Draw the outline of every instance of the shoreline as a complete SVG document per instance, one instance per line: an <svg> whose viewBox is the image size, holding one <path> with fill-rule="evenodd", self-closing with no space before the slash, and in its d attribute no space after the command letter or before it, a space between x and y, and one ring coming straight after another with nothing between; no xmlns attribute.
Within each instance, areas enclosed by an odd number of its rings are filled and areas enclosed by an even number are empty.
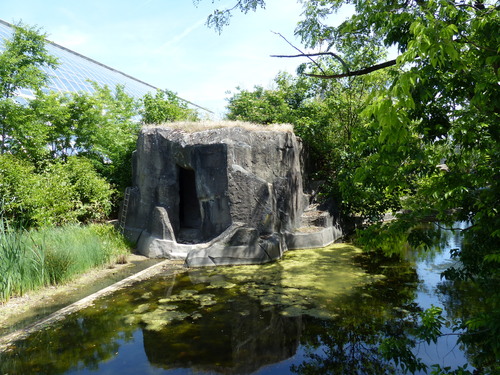
<svg viewBox="0 0 500 375"><path fill-rule="evenodd" d="M0 306L0 352L8 350L11 344L62 319L68 315L92 304L95 300L140 281L147 279L162 272L173 273L181 272L185 269L182 261L166 259L162 260L147 258L131 254L128 258L127 264L89 271L71 282L55 287L49 287L28 293L21 297L15 297Z"/></svg>

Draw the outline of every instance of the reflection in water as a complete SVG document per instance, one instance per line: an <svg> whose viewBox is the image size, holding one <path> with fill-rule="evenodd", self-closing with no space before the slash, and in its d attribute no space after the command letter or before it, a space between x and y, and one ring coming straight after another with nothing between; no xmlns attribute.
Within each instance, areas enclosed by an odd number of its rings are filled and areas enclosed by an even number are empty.
<svg viewBox="0 0 500 375"><path fill-rule="evenodd" d="M174 335L170 330L162 331L144 331L144 345L149 360L152 365L166 369L181 368L190 368L196 371L214 372L226 374L245 374L254 372L263 366L281 361L294 355L298 347L301 328L301 318L286 318L273 311L261 312L257 304L250 304L245 307L248 314L246 318L229 319L224 321L215 319L211 316L200 317L200 324L194 324L187 330L182 332L174 327Z"/></svg>
<svg viewBox="0 0 500 375"><path fill-rule="evenodd" d="M415 327L420 308L415 302L419 277L409 263L365 256L358 249L345 245L337 245L323 249L288 252L282 261L258 266L239 266L192 270L173 277L166 276L139 283L134 287L98 301L94 306L72 315L59 324L17 343L11 352L0 354L0 373L19 374L35 373L56 374L85 372L90 370L105 373L141 373L150 372L244 374L254 373L341 374L370 374L397 373L393 363L384 359L379 350L380 341L386 338L412 340L410 334Z"/></svg>
<svg viewBox="0 0 500 375"><path fill-rule="evenodd" d="M293 365L292 370L299 374L389 374L397 372L394 364L386 360L379 351L379 346L382 340L389 338L396 339L407 338L408 333L415 327L415 317L419 309L413 302L417 280L417 275L407 264L387 261L383 262L376 262L373 258L363 257L361 260L365 268L377 273L386 276L383 280L359 287L353 294L343 296L338 299L337 317L327 320L316 321L311 325L314 329L309 330L303 335L301 344L308 348L307 359L298 365Z"/></svg>

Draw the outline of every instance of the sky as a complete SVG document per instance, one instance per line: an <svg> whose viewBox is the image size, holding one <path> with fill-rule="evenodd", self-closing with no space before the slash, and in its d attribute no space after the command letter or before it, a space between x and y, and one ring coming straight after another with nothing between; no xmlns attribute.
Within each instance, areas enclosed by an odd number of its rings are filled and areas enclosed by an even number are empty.
<svg viewBox="0 0 500 375"><path fill-rule="evenodd" d="M222 117L230 92L236 92L236 87L251 89L256 85L270 87L274 78L280 71L295 72L296 68L304 60L272 58L271 54L295 54L295 50L273 32L279 32L291 42L300 47L300 41L294 37L294 29L302 11L300 4L293 0L269 0L265 9L260 9L245 15L235 11L230 24L219 34L205 25L207 17L215 9L234 5L235 0L201 0L196 7L191 0L46 0L2 0L0 4L0 19L12 23L22 22L27 25L40 27L48 36L49 40L157 87L175 92L181 97L214 112L213 119Z"/></svg>

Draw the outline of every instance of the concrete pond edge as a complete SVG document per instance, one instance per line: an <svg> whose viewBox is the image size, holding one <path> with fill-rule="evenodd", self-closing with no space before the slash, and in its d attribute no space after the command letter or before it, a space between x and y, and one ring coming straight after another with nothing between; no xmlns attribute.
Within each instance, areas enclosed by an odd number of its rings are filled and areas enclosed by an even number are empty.
<svg viewBox="0 0 500 375"><path fill-rule="evenodd" d="M36 332L44 329L57 322L62 320L69 315L91 305L96 300L136 283L147 279L162 272L167 271L174 273L180 272L185 270L183 263L167 259L115 283L63 308L32 324L24 328L19 329L4 336L0 337L0 353L8 351L14 342L23 339Z"/></svg>

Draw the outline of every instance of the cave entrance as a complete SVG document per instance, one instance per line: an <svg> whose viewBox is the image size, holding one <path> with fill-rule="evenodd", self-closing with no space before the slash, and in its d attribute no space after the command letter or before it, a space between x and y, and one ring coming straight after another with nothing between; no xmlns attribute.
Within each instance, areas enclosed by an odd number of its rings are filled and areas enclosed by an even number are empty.
<svg viewBox="0 0 500 375"><path fill-rule="evenodd" d="M195 172L196 171L179 167L179 216L180 230L178 238L179 242L190 243L201 242L201 215L200 206L196 190L196 179Z"/></svg>

